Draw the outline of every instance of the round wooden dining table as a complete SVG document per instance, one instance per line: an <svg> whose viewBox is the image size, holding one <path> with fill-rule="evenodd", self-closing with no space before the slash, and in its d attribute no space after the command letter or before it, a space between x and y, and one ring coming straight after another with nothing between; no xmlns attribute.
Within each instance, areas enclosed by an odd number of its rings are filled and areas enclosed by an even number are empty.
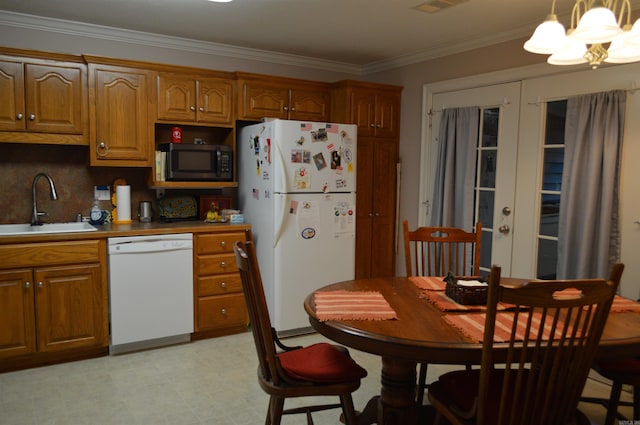
<svg viewBox="0 0 640 425"><path fill-rule="evenodd" d="M353 280L337 283L321 288L317 292L338 290L355 291L375 291L381 293L396 313L398 319L386 320L332 320L320 321L316 315L314 293L308 295L304 304L311 325L317 332L342 345L365 352L380 356L382 361L381 382L381 394L370 401L359 416L359 424L403 424L430 423L431 413L427 407L416 405L416 367L418 363L467 365L481 363L482 343L471 339L443 320L444 314L467 314L463 312L445 312L426 300L419 288L406 277L389 277ZM640 355L640 312L611 312L599 346L598 357L621 357ZM521 284L523 279L501 278L501 285ZM499 356L501 344L495 344L494 348Z"/></svg>

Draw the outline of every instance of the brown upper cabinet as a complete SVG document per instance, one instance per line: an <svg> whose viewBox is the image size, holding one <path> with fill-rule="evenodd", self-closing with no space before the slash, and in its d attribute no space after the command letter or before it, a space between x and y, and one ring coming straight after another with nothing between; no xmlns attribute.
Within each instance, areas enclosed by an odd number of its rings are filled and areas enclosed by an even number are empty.
<svg viewBox="0 0 640 425"><path fill-rule="evenodd" d="M233 111L234 105L234 81L230 78L220 78L208 76L197 76L174 73L163 72L158 74L157 79L158 103L157 120L162 122L183 123L196 123L202 125L212 124L217 125L234 125L234 119ZM216 74L212 70L211 74Z"/></svg>
<svg viewBox="0 0 640 425"><path fill-rule="evenodd" d="M52 60L44 59L38 52L30 52L34 57L25 57L2 55L12 49L1 49L0 54L0 127L0 142L49 143L84 145L88 144L87 127L87 77L86 64L73 62L67 55L52 55Z"/></svg>
<svg viewBox="0 0 640 425"><path fill-rule="evenodd" d="M331 121L353 123L358 125L358 137L374 137L395 138L399 136L401 87L385 86L377 84L348 80L334 84L332 88Z"/></svg>
<svg viewBox="0 0 640 425"><path fill-rule="evenodd" d="M273 118L326 122L329 118L330 96L329 85L326 83L238 72L236 76L238 80L239 95L238 106L238 120L260 120L266 117Z"/></svg>
<svg viewBox="0 0 640 425"><path fill-rule="evenodd" d="M89 63L90 111L90 164L104 166L130 166L151 167L154 161L153 152L153 132L152 113L153 95L152 72L146 69L121 66L93 61L98 58L87 58Z"/></svg>

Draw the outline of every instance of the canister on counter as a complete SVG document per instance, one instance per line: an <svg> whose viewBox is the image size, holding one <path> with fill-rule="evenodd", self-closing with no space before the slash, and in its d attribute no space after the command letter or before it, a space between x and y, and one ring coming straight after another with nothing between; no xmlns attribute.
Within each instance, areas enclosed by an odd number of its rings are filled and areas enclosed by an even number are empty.
<svg viewBox="0 0 640 425"><path fill-rule="evenodd" d="M182 143L182 128L180 127L173 127L171 131L171 143L175 143L180 144Z"/></svg>

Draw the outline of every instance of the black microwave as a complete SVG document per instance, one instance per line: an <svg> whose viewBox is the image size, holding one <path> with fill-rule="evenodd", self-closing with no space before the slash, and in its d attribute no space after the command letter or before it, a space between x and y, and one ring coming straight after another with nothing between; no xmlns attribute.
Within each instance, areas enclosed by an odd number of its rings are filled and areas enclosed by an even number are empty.
<svg viewBox="0 0 640 425"><path fill-rule="evenodd" d="M159 145L160 150L167 153L165 165L165 180L170 181L233 181L232 147L225 145L191 144L182 144L168 143Z"/></svg>

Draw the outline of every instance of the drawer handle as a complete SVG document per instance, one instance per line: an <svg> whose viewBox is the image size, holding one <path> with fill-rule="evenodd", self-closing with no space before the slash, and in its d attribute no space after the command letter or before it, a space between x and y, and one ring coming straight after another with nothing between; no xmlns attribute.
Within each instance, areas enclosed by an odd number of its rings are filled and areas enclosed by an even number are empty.
<svg viewBox="0 0 640 425"><path fill-rule="evenodd" d="M221 244L221 247L225 248L226 246L226 241L221 241L220 246Z"/></svg>
<svg viewBox="0 0 640 425"><path fill-rule="evenodd" d="M221 282L220 286L222 287L220 288L226 289L227 285L226 282Z"/></svg>
<svg viewBox="0 0 640 425"><path fill-rule="evenodd" d="M221 314L224 316L228 315L227 314L227 312L225 308L222 308L221 310Z"/></svg>
<svg viewBox="0 0 640 425"><path fill-rule="evenodd" d="M226 262L222 261L220 264L220 265L222 268L226 268Z"/></svg>

